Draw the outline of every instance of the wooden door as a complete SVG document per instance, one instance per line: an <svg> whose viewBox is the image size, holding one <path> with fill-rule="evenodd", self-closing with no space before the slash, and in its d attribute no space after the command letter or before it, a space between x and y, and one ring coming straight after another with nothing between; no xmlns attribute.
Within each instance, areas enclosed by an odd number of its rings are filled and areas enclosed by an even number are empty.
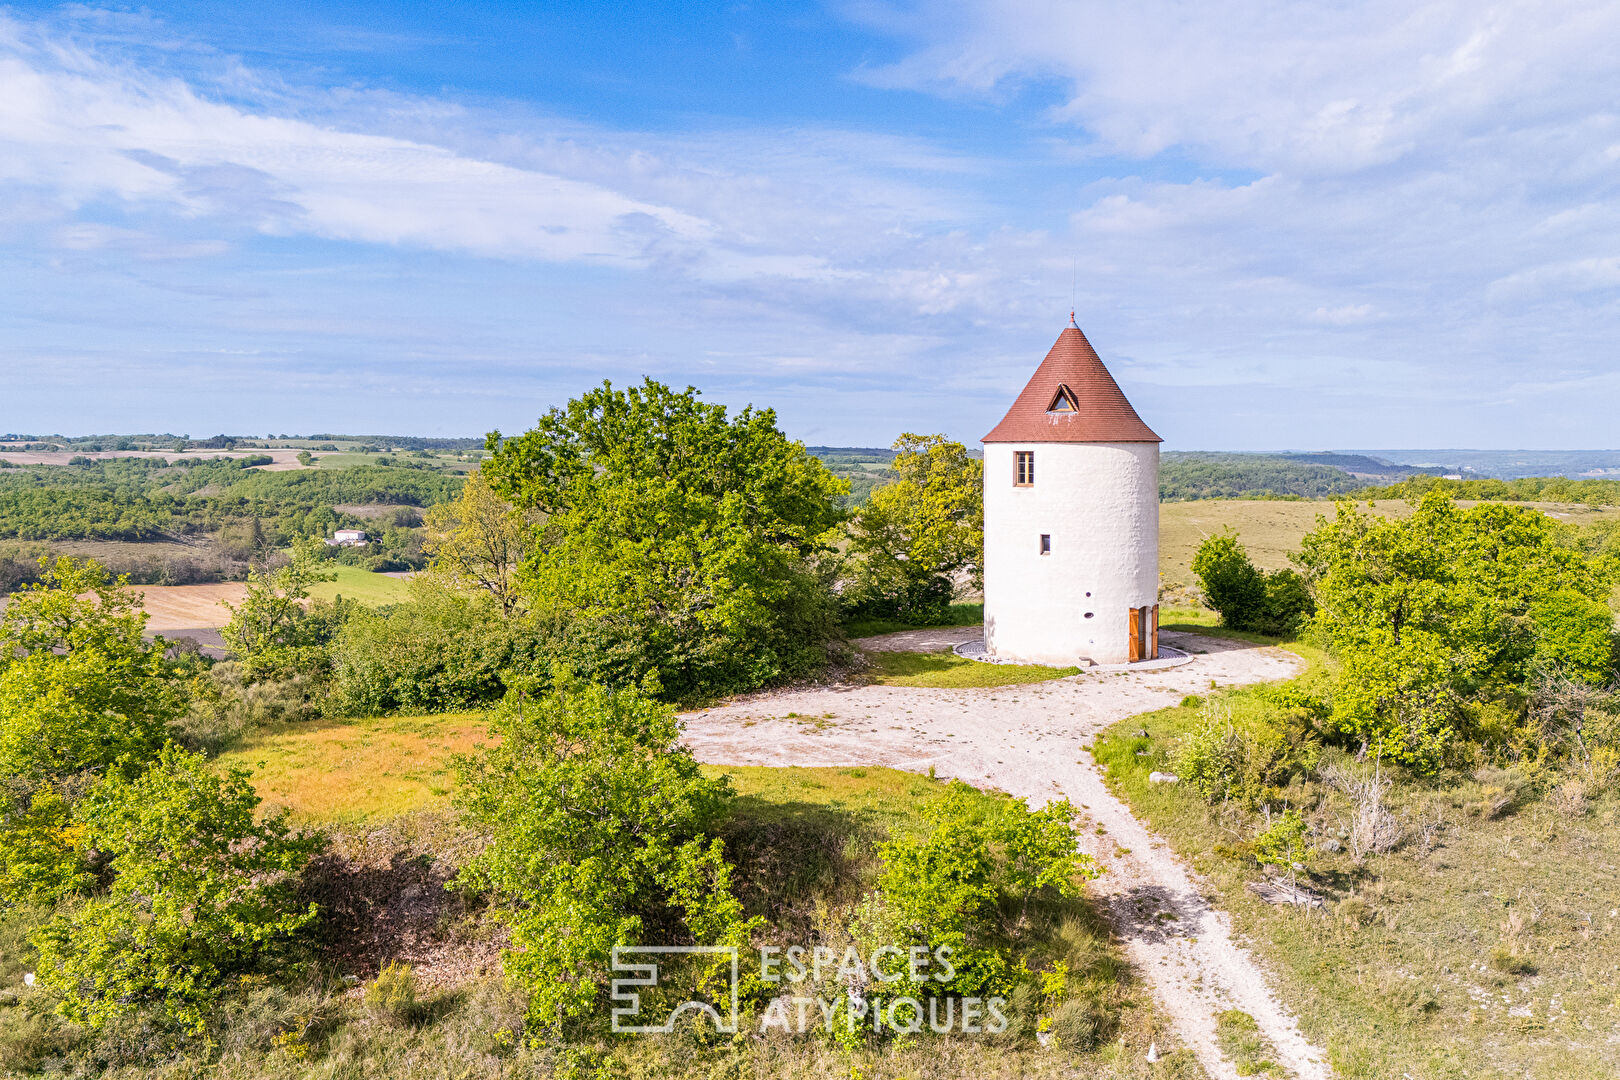
<svg viewBox="0 0 1620 1080"><path fill-rule="evenodd" d="M1159 604L1154 604L1151 611L1151 631L1149 659L1157 659L1159 655Z"/></svg>
<svg viewBox="0 0 1620 1080"><path fill-rule="evenodd" d="M1129 639L1128 662L1136 662L1142 659L1142 609L1132 607L1129 611Z"/></svg>

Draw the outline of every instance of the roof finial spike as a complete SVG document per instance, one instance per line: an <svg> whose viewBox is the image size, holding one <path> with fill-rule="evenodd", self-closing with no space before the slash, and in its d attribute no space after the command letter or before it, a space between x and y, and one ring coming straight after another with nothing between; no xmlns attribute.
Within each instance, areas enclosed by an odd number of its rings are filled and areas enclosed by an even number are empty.
<svg viewBox="0 0 1620 1080"><path fill-rule="evenodd" d="M1071 327L1078 329L1076 319L1075 310L1071 309L1070 317Z"/></svg>

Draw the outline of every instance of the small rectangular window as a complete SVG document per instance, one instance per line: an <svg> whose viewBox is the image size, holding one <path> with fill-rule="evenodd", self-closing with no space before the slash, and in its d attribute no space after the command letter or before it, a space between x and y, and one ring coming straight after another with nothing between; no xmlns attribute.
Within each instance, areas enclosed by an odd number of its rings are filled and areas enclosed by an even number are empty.
<svg viewBox="0 0 1620 1080"><path fill-rule="evenodd" d="M1040 553L1043 555L1050 554L1051 550L1051 539L1050 534L1041 534L1040 539Z"/></svg>
<svg viewBox="0 0 1620 1080"><path fill-rule="evenodd" d="M1015 456L1015 486L1032 486L1034 482L1034 456L1033 451L1016 451Z"/></svg>

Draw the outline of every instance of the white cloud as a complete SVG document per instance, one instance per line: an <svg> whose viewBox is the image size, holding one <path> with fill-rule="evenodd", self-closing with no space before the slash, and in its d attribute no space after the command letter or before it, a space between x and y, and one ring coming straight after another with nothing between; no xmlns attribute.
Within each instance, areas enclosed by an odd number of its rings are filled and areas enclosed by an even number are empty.
<svg viewBox="0 0 1620 1080"><path fill-rule="evenodd" d="M148 65L107 41L153 42L169 32L145 17L86 12L63 24L0 23L0 237L20 251L32 236L72 281L98 258L140 286L238 303L221 336L244 326L328 358L321 341L380 343L451 386L473 362L497 377L531 369L532 342L560 340L547 361L579 372L694 370L747 387L778 376L807 416L846 415L825 404L839 387L863 386L862 415L903 426L961 424L976 437L980 415L1020 382L1066 314L1074 265L1082 326L1178 446L1376 443L1354 424L1416 422L1455 444L1490 440L1472 409L1556 366L1562 385L1591 388L1555 432L1606 432L1620 389L1604 377L1620 307L1620 149L1620 7L1598 4L1343 3L1072 3L1067 0L945 0L849 10L910 50L898 63L856 73L868 83L992 100L1024 134L983 156L906 133L902 95L889 130L748 126L649 133L560 120L518 103L419 98L367 88L301 85L185 42L164 39L186 62ZM530 315L522 288L462 319L432 308L431 287L392 302L393 279L366 302L339 284L295 290L262 275L164 275L180 259L213 257L252 234L347 241L357 250L445 252L512 269L513 281L549 264L625 268L609 285L574 269ZM1283 396L1271 428L1239 437L1221 412L1257 413ZM458 262L433 287L449 292L474 275ZM111 339L135 317L94 312Z"/></svg>
<svg viewBox="0 0 1620 1080"><path fill-rule="evenodd" d="M69 207L104 199L140 206L163 204L179 215L220 217L269 234L307 234L326 238L546 259L642 259L653 236L700 242L709 226L690 214L623 195L597 184L460 156L437 146L379 135L339 130L206 100L182 82L108 64L82 51L25 40L14 25L0 42L0 181L53 190Z"/></svg>

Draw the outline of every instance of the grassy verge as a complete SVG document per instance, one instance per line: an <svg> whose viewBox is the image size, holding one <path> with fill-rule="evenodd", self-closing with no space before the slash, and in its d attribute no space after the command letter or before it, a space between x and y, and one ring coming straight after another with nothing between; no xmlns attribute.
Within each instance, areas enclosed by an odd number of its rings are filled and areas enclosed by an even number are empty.
<svg viewBox="0 0 1620 1080"><path fill-rule="evenodd" d="M992 664L966 659L953 653L878 652L870 654L872 680L880 685L950 689L996 687L1045 681L1079 674L1082 669L1075 667L1060 668L1032 665Z"/></svg>
<svg viewBox="0 0 1620 1080"><path fill-rule="evenodd" d="M957 603L950 605L947 620L934 627L919 626L890 619L854 619L843 625L847 637L855 638L907 631L946 627L975 625L983 622L983 604Z"/></svg>
<svg viewBox="0 0 1620 1080"><path fill-rule="evenodd" d="M1149 784L1150 770L1174 771L1176 747L1206 716L1202 703L1190 698L1181 706L1125 720L1100 736L1094 752L1115 791L1206 877L1238 929L1272 970L1279 995L1299 1015L1307 1035L1326 1048L1337 1075L1348 1080L1490 1078L1589 1080L1620 1075L1616 973L1620 968L1620 927L1613 873L1620 864L1620 803L1613 795L1560 811L1529 788L1505 802L1496 780L1455 776L1431 783L1399 777L1387 800L1405 838L1397 850L1358 861L1341 848L1355 808L1309 772L1269 795L1273 807L1298 806L1315 829L1306 883L1327 900L1320 911L1267 906L1244 887L1262 876L1247 847L1261 825L1258 812L1233 803L1210 807L1186 785ZM1238 723L1276 711L1262 687L1220 692L1216 700ZM1323 656L1302 644L1282 643L1309 660L1304 680L1321 677ZM1240 1021L1230 1018L1232 1048L1263 1062L1265 1048L1244 1048Z"/></svg>
<svg viewBox="0 0 1620 1080"><path fill-rule="evenodd" d="M372 572L360 567L341 564L332 564L322 568L325 573L335 574L335 580L317 583L309 588L311 597L318 600L332 601L339 597L372 607L402 602L408 598L408 580Z"/></svg>

